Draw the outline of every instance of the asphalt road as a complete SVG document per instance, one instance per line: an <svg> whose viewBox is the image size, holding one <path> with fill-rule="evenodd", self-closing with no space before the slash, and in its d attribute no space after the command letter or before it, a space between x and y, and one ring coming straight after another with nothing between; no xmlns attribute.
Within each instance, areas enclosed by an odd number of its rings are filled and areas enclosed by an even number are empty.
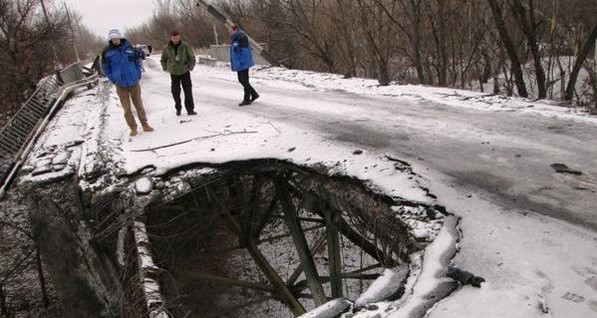
<svg viewBox="0 0 597 318"><path fill-rule="evenodd" d="M390 155L427 167L451 177L455 184L473 192L482 191L488 193L501 207L518 211L539 213L597 231L597 126L538 115L506 112L480 111L425 102L415 102L403 99L366 97L340 92L304 91L266 86L267 82L255 81L262 97L250 107L236 107L242 92L240 85L224 80L197 76L194 81L199 93L198 103L222 105L291 125L312 129L343 142L353 143L364 148L382 149ZM573 169L582 171L583 175L559 174L550 166L555 163L562 163ZM230 95L230 89L236 89L237 93ZM344 111L325 112L336 108Z"/></svg>

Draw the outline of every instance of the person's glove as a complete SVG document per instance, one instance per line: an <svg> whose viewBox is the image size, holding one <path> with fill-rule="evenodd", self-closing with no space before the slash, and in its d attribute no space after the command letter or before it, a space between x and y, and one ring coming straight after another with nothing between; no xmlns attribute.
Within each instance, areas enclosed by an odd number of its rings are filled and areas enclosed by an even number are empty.
<svg viewBox="0 0 597 318"><path fill-rule="evenodd" d="M482 282L485 282L485 279L481 277L475 276L469 280L469 282L470 284L475 287L480 288Z"/></svg>

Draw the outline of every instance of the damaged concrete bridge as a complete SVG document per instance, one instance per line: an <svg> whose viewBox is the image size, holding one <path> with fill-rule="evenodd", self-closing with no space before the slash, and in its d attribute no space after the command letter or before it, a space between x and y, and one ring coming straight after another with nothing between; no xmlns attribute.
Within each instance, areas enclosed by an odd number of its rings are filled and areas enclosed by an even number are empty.
<svg viewBox="0 0 597 318"><path fill-rule="evenodd" d="M34 264L23 278L39 276L41 288L13 279L0 281L0 313L12 308L27 310L35 302L59 306L65 310L58 317L349 317L397 317L462 318L487 313L486 317L591 317L597 310L597 258L597 213L597 173L595 169L597 120L530 101L435 88L394 85L380 88L375 81L277 68L260 69L252 77L262 96L250 107L237 108L240 89L232 72L224 65L198 65L192 75L198 116L175 116L168 87L169 75L161 71L157 56L146 59L142 82L144 102L151 125L157 130L129 139L121 108L112 87L103 83L91 89L79 88L44 129L21 168L0 209L1 242L0 273L6 277L5 265ZM18 237L28 241L24 250L17 246L18 258L3 253ZM16 216L26 227L11 227L11 216ZM35 294L19 292L37 287Z"/></svg>
<svg viewBox="0 0 597 318"><path fill-rule="evenodd" d="M455 290L457 282L445 277L459 238L456 218L435 202L435 196L419 183L420 178L407 162L379 153L357 149L354 145L337 143L288 126L233 111L221 113L190 128L190 119L176 119L174 132L187 131L184 136L157 131L129 141L124 130L121 110L111 87L104 83L76 94L49 125L23 167L6 200L14 200L17 192L31 215L32 231L57 295L68 317L297 317L340 317L344 312L357 317L394 314L398 317L423 317L428 309Z"/></svg>

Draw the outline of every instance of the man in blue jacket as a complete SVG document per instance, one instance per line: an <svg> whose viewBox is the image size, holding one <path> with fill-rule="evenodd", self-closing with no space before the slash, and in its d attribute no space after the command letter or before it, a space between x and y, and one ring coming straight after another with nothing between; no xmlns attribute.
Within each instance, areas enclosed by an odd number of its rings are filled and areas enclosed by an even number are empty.
<svg viewBox="0 0 597 318"><path fill-rule="evenodd" d="M104 74L116 88L117 93L124 111L124 117L130 129L130 136L137 136L137 124L132 113L131 104L131 100L135 108L143 129L143 131L150 132L154 130L148 123L145 110L141 98L141 88L139 82L142 73L140 60L143 56L141 52L131 46L129 42L123 38L121 34L117 29L110 30L108 37L109 45L102 51L102 69Z"/></svg>
<svg viewBox="0 0 597 318"><path fill-rule="evenodd" d="M237 72L239 82L241 83L244 88L244 96L243 100L238 106L243 106L249 105L259 97L259 95L249 83L249 68L255 65L254 64L252 54L252 49L249 42L248 36L235 25L231 29L231 43L230 54L232 71Z"/></svg>

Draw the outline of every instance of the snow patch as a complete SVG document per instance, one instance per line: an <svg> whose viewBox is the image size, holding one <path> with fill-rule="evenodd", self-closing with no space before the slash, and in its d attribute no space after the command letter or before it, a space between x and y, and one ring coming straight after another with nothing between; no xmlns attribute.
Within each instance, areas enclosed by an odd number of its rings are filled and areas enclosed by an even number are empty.
<svg viewBox="0 0 597 318"><path fill-rule="evenodd" d="M299 316L299 318L334 318L346 311L350 308L351 302L346 299L342 298L340 299L335 299L330 301L303 315Z"/></svg>
<svg viewBox="0 0 597 318"><path fill-rule="evenodd" d="M408 265L402 265L392 269L385 269L381 276L375 280L363 294L356 299L355 304L355 308L363 307L368 304L385 300L398 293L400 288L403 287L410 271Z"/></svg>

